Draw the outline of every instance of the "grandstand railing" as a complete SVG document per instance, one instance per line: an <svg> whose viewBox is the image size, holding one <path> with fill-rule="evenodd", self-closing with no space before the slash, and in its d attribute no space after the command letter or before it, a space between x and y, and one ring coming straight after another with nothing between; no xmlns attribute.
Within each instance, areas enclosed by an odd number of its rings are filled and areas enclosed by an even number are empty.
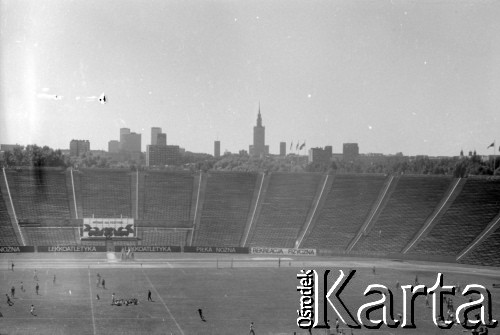
<svg viewBox="0 0 500 335"><path fill-rule="evenodd" d="M136 174L136 188L135 197L136 195L135 202L135 219L138 219L139 217L138 213L139 203L139 172L137 169Z"/></svg>
<svg viewBox="0 0 500 335"><path fill-rule="evenodd" d="M375 207L372 211L370 216L363 225L355 238L349 245L346 251L347 253L351 252L353 248L359 240L366 232L368 228L372 223L375 216L380 213L381 206L384 201L387 197L389 190L393 184L395 177L391 175L389 180Z"/></svg>
<svg viewBox="0 0 500 335"><path fill-rule="evenodd" d="M300 232L303 228L318 192L324 175L317 173L294 173L272 172L270 176L269 184L266 191L263 195L262 209L249 235L248 246L255 246L284 247L293 248L295 245Z"/></svg>
<svg viewBox="0 0 500 335"><path fill-rule="evenodd" d="M486 266L493 266L500 267L500 229L499 225L496 225L496 229L492 228L490 234L483 239L473 248L462 257L456 262L462 263Z"/></svg>
<svg viewBox="0 0 500 335"><path fill-rule="evenodd" d="M197 193L195 209L193 223L193 227L196 227L197 223L197 218L199 221L200 214L199 216L199 211L200 193L203 177L202 172L200 172L198 184L198 189ZM190 240L189 245L191 246L193 242L194 234L195 236L194 231L193 231L190 237Z"/></svg>
<svg viewBox="0 0 500 335"><path fill-rule="evenodd" d="M250 232L251 231L257 209L259 205L259 201L261 196L262 188L266 176L265 174L261 174L261 180L258 193L257 199L254 205L251 218L248 227L246 228L244 236L243 241L240 246L245 246Z"/></svg>
<svg viewBox="0 0 500 335"><path fill-rule="evenodd" d="M500 180L492 179L469 177L458 196L444 214L427 235L418 242L409 252L419 254L447 255L457 257L484 231L498 214L500 210Z"/></svg>
<svg viewBox="0 0 500 335"><path fill-rule="evenodd" d="M220 246L236 246L240 244L248 218L257 182L257 174L253 173L227 173L213 172L207 175L207 180L205 193L205 197L201 211L200 223L197 227L197 233L194 239L195 245L213 245L218 242Z"/></svg>
<svg viewBox="0 0 500 335"><path fill-rule="evenodd" d="M457 256L456 261L458 261L465 256L474 249L477 245L483 241L489 236L490 232L494 231L499 225L500 227L500 212L485 229L482 233L478 235L474 241L468 246Z"/></svg>
<svg viewBox="0 0 500 335"><path fill-rule="evenodd" d="M363 224L369 216L379 198L382 191L387 183L388 177L381 175L371 175L359 176L351 174L337 174L330 178L325 188L323 198L318 206L317 217L313 219L311 226L300 247L303 248L310 248L335 250L344 254L346 249L349 244L356 236Z"/></svg>
<svg viewBox="0 0 500 335"><path fill-rule="evenodd" d="M21 238L22 245L25 246L26 246L25 238L24 237L20 227L19 224L16 214L15 209L10 191L8 182L5 170L5 168L3 168L3 173L5 181L6 187L8 193L9 199L13 213L14 217L14 221L16 225L17 231L18 231Z"/></svg>
<svg viewBox="0 0 500 335"><path fill-rule="evenodd" d="M70 169L71 177L72 189L73 199L75 210L75 214L77 220L78 218L78 212L76 200L76 196L74 182L73 174L73 170L72 168Z"/></svg>
<svg viewBox="0 0 500 335"><path fill-rule="evenodd" d="M450 176L433 176L403 175L398 178L397 185L392 192L377 219L355 247L358 251L382 253L400 253L417 234L422 228L428 219L445 197L454 181Z"/></svg>
<svg viewBox="0 0 500 335"><path fill-rule="evenodd" d="M329 175L326 175L319 197L316 199L315 206L311 215L310 216L308 221L303 232L297 241L295 245L296 248L299 248L309 228L314 217L319 204L322 198L325 187L326 186L328 181Z"/></svg>
<svg viewBox="0 0 500 335"><path fill-rule="evenodd" d="M440 206L436 209L431 217L421 229L418 234L409 244L403 251L402 253L405 254L418 242L424 233L428 232L430 227L432 226L436 218L442 213L444 208L448 205L451 198L455 195L455 191L459 185L462 179L458 178L455 182L448 194Z"/></svg>

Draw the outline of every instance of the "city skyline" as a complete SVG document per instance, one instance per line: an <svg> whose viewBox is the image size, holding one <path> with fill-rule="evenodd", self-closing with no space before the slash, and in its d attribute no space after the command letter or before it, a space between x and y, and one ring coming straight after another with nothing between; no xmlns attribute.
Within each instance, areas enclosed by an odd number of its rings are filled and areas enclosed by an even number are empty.
<svg viewBox="0 0 500 335"><path fill-rule="evenodd" d="M275 2L176 1L162 2L108 1L62 2L26 0L17 2L0 0L1 53L0 69L0 143L48 145L53 148L67 149L72 138L90 140L92 150L107 150L108 140L118 140L119 128L129 128L143 137L141 151L145 152L151 127L161 127L170 144L180 145L189 151L213 154L213 141L221 140L221 152L248 150L260 102L270 153L278 155L280 142L307 142L307 148L331 145L334 152L342 152L342 143L359 143L360 153L373 153L440 156L453 156L475 150L482 155L492 154L490 143L500 144L500 64L496 61L500 56L500 4L493 2L432 2L391 1L379 2L315 1L311 2L291 1L286 4ZM104 91L108 103L99 104L98 97Z"/></svg>

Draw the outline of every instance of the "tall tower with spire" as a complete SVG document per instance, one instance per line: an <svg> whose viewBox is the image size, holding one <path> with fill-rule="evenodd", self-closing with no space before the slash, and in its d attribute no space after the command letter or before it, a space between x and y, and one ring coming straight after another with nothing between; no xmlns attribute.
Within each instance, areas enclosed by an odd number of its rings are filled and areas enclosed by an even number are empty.
<svg viewBox="0 0 500 335"><path fill-rule="evenodd" d="M262 124L262 118L260 108L260 101L259 103L259 107L257 119L257 124L254 128L253 135L253 145L250 145L249 152L251 156L256 156L261 157L269 153L268 146L265 145L265 128Z"/></svg>

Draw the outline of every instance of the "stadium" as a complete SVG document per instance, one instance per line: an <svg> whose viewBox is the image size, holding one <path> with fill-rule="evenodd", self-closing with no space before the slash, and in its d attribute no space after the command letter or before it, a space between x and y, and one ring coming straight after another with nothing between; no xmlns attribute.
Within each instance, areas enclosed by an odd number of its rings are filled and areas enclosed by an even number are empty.
<svg viewBox="0 0 500 335"><path fill-rule="evenodd" d="M500 1L426 1L404 0L377 1L111 0L104 1L0 0L0 300L0 335L397 335L500 335L500 124Z"/></svg>
<svg viewBox="0 0 500 335"><path fill-rule="evenodd" d="M368 284L382 284L394 291L394 313L402 312L402 292L398 285L420 283L432 287L438 272L443 273L445 284L463 288L467 284L483 285L490 293L492 317L497 320L500 303L498 298L500 238L500 179L491 177L454 178L447 176L361 174L207 172L203 173L101 169L15 168L2 170L0 212L1 287L7 295L14 286L13 306L1 305L1 334L248 334L251 321L256 334L308 334L296 325L299 300L297 275L301 269L330 270L333 279L342 271L357 270L353 280L342 294L343 301L354 311L371 299L362 294ZM433 323L432 310L421 296L415 300L415 329L381 327L375 330L364 327L352 329L342 324L335 330L335 311L328 311L329 329L312 329L313 334L450 334L473 332L459 325L443 331ZM470 299L458 289L453 296L455 309ZM117 299L138 299L138 305L111 305ZM498 334L498 328L490 327L489 334ZM31 304L35 306L36 317L29 312ZM149 290L152 294L152 302L146 299ZM381 317L379 309L371 315Z"/></svg>

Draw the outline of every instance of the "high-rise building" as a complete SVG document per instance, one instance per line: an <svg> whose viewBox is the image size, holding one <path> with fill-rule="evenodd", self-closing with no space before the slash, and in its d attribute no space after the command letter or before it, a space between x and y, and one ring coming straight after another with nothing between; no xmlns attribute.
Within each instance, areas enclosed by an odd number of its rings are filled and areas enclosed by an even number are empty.
<svg viewBox="0 0 500 335"><path fill-rule="evenodd" d="M265 145L265 128L262 124L262 119L260 109L260 103L259 108L257 120L257 124L254 128L253 137L253 145L249 145L249 151L251 156L256 156L261 157L269 153L269 147Z"/></svg>
<svg viewBox="0 0 500 335"><path fill-rule="evenodd" d="M285 157L286 155L286 142L280 142L280 156Z"/></svg>
<svg viewBox="0 0 500 335"><path fill-rule="evenodd" d="M108 142L108 152L111 153L118 153L120 150L120 142L116 140L112 140Z"/></svg>
<svg viewBox="0 0 500 335"><path fill-rule="evenodd" d="M161 145L163 146L167 145L167 134L165 133L161 133L157 134L157 145Z"/></svg>
<svg viewBox="0 0 500 335"><path fill-rule="evenodd" d="M309 149L309 160L308 158L309 163L322 164L328 165L330 163L332 156L332 146L325 146L325 148L324 149L320 148L313 148Z"/></svg>
<svg viewBox="0 0 500 335"><path fill-rule="evenodd" d="M125 152L133 153L141 152L141 134L138 134L134 132L130 133L121 135L120 148L122 152Z"/></svg>
<svg viewBox="0 0 500 335"><path fill-rule="evenodd" d="M175 165L179 164L180 158L180 150L179 146L173 145L148 145L146 153L146 166L156 166Z"/></svg>
<svg viewBox="0 0 500 335"><path fill-rule="evenodd" d="M158 137L157 136L162 133L162 129L159 127L152 127L151 130L151 145L155 145L158 144L157 141Z"/></svg>
<svg viewBox="0 0 500 335"><path fill-rule="evenodd" d="M358 143L344 143L343 146L343 159L347 161L351 161L355 159L359 156L359 148Z"/></svg>
<svg viewBox="0 0 500 335"><path fill-rule="evenodd" d="M130 134L130 129L128 128L120 128L120 143L123 142L123 136L129 134Z"/></svg>
<svg viewBox="0 0 500 335"><path fill-rule="evenodd" d="M221 145L220 141L214 141L214 156L215 158L219 158L220 156L220 143Z"/></svg>
<svg viewBox="0 0 500 335"><path fill-rule="evenodd" d="M89 140L77 140L73 139L70 143L70 156L80 156L80 155L90 151L90 144Z"/></svg>
<svg viewBox="0 0 500 335"><path fill-rule="evenodd" d="M167 137L166 133L162 133L162 129L159 127L152 127L151 130L151 145L167 145Z"/></svg>

